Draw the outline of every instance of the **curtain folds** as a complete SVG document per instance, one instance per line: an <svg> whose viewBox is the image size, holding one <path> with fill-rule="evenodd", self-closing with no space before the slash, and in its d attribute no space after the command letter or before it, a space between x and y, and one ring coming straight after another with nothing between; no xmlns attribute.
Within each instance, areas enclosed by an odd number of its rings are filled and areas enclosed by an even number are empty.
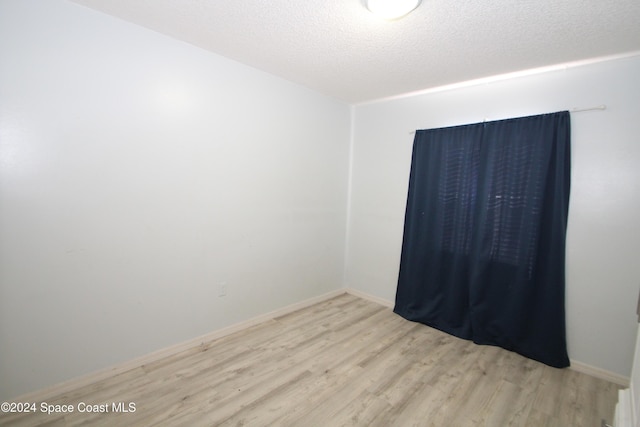
<svg viewBox="0 0 640 427"><path fill-rule="evenodd" d="M566 345L564 302L565 266L565 242L570 186L570 115L565 112L451 127L417 131L414 142L399 276L394 312L410 320L420 322L479 344L497 345L554 367L569 367Z"/></svg>

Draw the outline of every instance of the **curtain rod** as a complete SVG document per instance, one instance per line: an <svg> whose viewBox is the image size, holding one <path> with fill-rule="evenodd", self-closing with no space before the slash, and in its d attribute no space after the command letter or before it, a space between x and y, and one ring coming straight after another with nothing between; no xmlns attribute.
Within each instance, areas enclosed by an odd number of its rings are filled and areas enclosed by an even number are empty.
<svg viewBox="0 0 640 427"><path fill-rule="evenodd" d="M580 112L596 110L606 110L607 106L604 104L596 106L593 107L579 108L573 108L570 110L568 111L573 112Z"/></svg>
<svg viewBox="0 0 640 427"><path fill-rule="evenodd" d="M569 110L569 112L574 113L575 113L598 110L606 110L607 108L606 104L602 104L600 105L591 107L579 108L575 107ZM409 134L415 134L415 131L410 131ZM484 118L484 122L488 121Z"/></svg>

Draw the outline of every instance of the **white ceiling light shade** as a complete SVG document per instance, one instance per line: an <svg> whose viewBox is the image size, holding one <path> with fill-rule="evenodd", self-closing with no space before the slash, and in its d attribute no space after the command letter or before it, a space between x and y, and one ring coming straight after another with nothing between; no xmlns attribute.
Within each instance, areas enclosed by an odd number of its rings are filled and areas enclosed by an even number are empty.
<svg viewBox="0 0 640 427"><path fill-rule="evenodd" d="M373 13L385 19L390 20L397 19L408 14L416 8L420 4L421 0L365 0L366 7Z"/></svg>

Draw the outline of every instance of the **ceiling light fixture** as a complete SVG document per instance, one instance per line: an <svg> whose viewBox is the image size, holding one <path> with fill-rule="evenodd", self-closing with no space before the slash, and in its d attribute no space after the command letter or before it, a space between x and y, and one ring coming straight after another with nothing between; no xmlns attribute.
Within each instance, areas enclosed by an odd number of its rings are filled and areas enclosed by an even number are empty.
<svg viewBox="0 0 640 427"><path fill-rule="evenodd" d="M415 9L420 4L421 0L365 0L366 7L373 13L385 19L390 20L397 19L406 15Z"/></svg>

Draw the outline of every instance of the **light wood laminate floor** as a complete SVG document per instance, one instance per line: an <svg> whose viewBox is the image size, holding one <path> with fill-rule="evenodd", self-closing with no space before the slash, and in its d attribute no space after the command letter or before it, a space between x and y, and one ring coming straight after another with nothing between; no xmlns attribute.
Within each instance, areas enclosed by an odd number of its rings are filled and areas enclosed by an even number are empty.
<svg viewBox="0 0 640 427"><path fill-rule="evenodd" d="M599 426L602 418L611 422L619 386L567 369L555 369L496 347L476 345L425 326L404 320L388 308L345 294L309 307L48 400L47 404L72 404L77 411L66 415L24 414L0 415L0 425L93 426L215 426L448 426ZM135 403L135 413L80 413L77 409L80 403L111 406L113 402Z"/></svg>

